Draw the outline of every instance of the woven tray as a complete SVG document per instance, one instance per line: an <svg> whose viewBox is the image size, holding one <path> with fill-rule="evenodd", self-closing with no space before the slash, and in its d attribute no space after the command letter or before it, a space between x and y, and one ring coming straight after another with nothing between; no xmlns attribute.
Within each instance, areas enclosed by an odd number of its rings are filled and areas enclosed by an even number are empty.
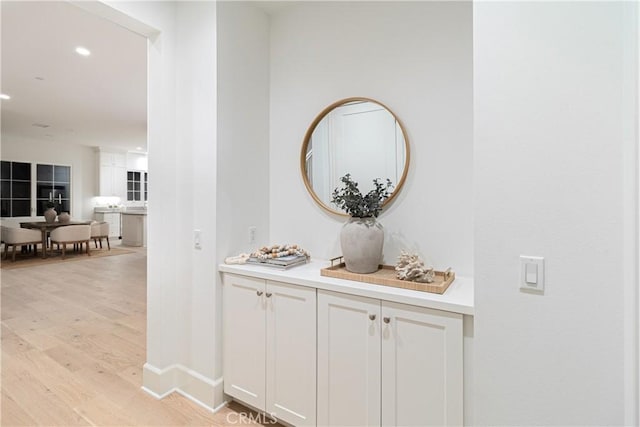
<svg viewBox="0 0 640 427"><path fill-rule="evenodd" d="M379 270L373 273L365 274L354 273L347 271L344 263L343 263L321 269L321 275L324 276L350 280L374 284L401 288L439 294L443 294L449 286L455 279L455 273L449 269L446 271L435 271L435 280L431 283L423 283L400 280L396 278L396 272L394 266L385 265L381 265Z"/></svg>

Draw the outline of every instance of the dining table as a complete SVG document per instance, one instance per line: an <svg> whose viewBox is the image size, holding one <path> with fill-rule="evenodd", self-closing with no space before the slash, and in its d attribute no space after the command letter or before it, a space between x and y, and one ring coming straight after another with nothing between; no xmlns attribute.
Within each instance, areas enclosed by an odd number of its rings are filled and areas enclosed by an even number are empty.
<svg viewBox="0 0 640 427"><path fill-rule="evenodd" d="M46 250L47 246L47 237L49 232L54 229L65 226L74 225L89 225L94 221L72 220L73 221L63 222L56 221L54 222L39 221L31 222L20 222L20 227L30 229L37 229L41 231L42 235L42 258L47 258L47 252Z"/></svg>

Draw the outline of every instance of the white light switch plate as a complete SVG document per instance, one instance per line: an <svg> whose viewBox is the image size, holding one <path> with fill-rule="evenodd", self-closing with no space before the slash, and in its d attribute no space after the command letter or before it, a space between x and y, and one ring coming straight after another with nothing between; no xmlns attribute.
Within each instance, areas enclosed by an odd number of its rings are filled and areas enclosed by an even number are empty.
<svg viewBox="0 0 640 427"><path fill-rule="evenodd" d="M542 293L544 290L544 257L528 256L520 256L520 281L519 288L522 290L533 291Z"/></svg>

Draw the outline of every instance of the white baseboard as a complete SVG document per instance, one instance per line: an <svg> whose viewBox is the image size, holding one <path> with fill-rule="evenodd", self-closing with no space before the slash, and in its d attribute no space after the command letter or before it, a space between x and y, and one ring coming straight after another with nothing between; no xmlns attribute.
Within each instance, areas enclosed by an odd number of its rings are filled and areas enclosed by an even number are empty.
<svg viewBox="0 0 640 427"><path fill-rule="evenodd" d="M143 369L143 390L157 399L161 399L174 392L177 392L201 406L210 411L215 412L226 405L223 393L223 377L213 380L203 375L180 364L176 364L160 369L146 362Z"/></svg>

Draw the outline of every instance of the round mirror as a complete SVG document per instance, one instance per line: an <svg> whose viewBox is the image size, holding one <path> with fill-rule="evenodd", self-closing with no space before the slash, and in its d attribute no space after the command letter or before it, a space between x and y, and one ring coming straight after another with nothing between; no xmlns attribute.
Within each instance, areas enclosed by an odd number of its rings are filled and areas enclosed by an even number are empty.
<svg viewBox="0 0 640 427"><path fill-rule="evenodd" d="M388 178L394 186L391 196L385 201L384 205L390 202L399 192L407 175L410 157L408 139L397 117L386 107L377 101L365 98L349 98L337 102L324 109L311 124L305 136L301 152L301 171L306 188L317 203L323 208L335 214L347 215L343 212L337 211L331 201L334 189L343 186L339 179L349 173L358 186L363 195L374 188L373 180L378 179L385 183Z"/></svg>

